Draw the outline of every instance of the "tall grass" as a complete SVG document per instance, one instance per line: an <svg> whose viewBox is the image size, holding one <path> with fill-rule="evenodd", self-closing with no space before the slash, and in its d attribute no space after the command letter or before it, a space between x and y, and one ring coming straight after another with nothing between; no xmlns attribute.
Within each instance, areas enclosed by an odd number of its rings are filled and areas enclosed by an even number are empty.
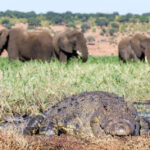
<svg viewBox="0 0 150 150"><path fill-rule="evenodd" d="M32 61L23 63L19 61L9 62L7 58L0 58L0 68L1 72L0 85L0 111L3 112L12 112L10 111L21 113L32 113L36 114L47 109L60 100L64 97L86 91L100 90L105 91L116 93L120 96L124 96L126 100L130 101L134 101L150 99L150 67L148 63L138 62L137 63L131 62L124 64L119 62L117 57L92 57L90 56L87 62L83 63L77 59L73 59L67 63L61 63L57 61L47 62Z"/></svg>

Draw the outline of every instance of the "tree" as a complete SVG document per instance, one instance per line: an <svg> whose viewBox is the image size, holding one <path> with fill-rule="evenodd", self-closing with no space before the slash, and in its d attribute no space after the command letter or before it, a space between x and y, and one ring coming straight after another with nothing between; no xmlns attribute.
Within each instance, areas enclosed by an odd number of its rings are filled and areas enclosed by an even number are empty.
<svg viewBox="0 0 150 150"><path fill-rule="evenodd" d="M68 11L67 12L63 14L63 22L65 22L67 24L71 22L73 22L73 16L72 12Z"/></svg>

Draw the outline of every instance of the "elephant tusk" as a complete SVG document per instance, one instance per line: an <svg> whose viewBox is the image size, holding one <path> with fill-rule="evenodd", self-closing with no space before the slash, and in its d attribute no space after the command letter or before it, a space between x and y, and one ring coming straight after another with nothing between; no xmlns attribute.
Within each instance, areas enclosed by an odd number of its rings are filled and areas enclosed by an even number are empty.
<svg viewBox="0 0 150 150"><path fill-rule="evenodd" d="M82 53L78 50L77 49L77 53L79 57L82 57Z"/></svg>
<svg viewBox="0 0 150 150"><path fill-rule="evenodd" d="M145 58L145 62L148 63L148 60L146 55Z"/></svg>

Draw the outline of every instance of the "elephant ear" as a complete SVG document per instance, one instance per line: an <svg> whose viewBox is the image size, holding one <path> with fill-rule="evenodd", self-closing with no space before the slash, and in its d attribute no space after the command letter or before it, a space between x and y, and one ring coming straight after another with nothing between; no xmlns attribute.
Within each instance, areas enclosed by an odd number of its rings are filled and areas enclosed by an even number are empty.
<svg viewBox="0 0 150 150"><path fill-rule="evenodd" d="M60 38L58 41L59 48L65 52L70 53L74 52L73 51L71 41L70 43L69 39L65 38Z"/></svg>
<svg viewBox="0 0 150 150"><path fill-rule="evenodd" d="M8 30L6 29L4 29L0 31L0 50L1 52L3 48L7 41L8 34Z"/></svg>

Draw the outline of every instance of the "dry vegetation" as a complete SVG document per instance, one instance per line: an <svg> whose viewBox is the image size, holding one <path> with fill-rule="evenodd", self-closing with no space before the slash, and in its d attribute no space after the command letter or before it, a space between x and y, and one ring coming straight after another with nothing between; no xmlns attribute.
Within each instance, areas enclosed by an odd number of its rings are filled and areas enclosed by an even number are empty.
<svg viewBox="0 0 150 150"><path fill-rule="evenodd" d="M28 136L20 136L16 134L7 133L5 132L1 132L0 135L0 150L149 150L150 148L150 137L145 136L137 137L104 137L100 139L79 139L75 137L68 135L54 136L50 139L38 136L32 136L34 137Z"/></svg>

